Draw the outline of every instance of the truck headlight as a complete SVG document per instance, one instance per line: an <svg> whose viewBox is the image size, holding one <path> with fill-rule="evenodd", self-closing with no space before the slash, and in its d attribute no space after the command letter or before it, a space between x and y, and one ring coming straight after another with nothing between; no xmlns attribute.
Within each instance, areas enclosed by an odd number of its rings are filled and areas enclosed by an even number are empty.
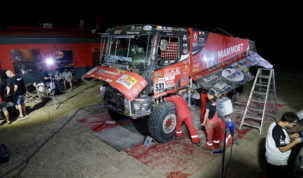
<svg viewBox="0 0 303 178"><path fill-rule="evenodd" d="M138 112L141 108L142 103L140 102L133 102L133 105L135 112Z"/></svg>
<svg viewBox="0 0 303 178"><path fill-rule="evenodd" d="M130 113L131 115L130 110L130 102L125 96L124 99L124 110L125 114L129 115Z"/></svg>
<svg viewBox="0 0 303 178"><path fill-rule="evenodd" d="M152 98L151 97L149 98L137 98L133 101L132 102L132 111L137 114L140 113L145 113L145 112L147 113L151 111Z"/></svg>
<svg viewBox="0 0 303 178"><path fill-rule="evenodd" d="M101 84L100 89L101 100L104 100L105 93L106 87L102 85Z"/></svg>

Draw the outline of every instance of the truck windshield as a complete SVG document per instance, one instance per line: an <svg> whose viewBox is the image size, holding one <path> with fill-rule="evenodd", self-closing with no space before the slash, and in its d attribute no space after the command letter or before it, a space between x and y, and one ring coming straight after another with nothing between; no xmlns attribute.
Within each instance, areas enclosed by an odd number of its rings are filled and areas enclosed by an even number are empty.
<svg viewBox="0 0 303 178"><path fill-rule="evenodd" d="M130 68L134 68L140 70L148 68L150 64L151 44L151 42L150 35L120 35L118 36L112 36L108 37L108 43L106 53L104 60L107 63L119 64L126 65Z"/></svg>

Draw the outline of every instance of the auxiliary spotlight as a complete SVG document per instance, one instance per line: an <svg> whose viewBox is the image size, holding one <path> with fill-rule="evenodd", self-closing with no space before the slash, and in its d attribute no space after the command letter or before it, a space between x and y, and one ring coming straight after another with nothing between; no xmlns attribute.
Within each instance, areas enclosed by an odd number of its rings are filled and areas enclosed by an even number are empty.
<svg viewBox="0 0 303 178"><path fill-rule="evenodd" d="M45 63L49 66L53 65L54 63L54 59L52 58L46 58Z"/></svg>

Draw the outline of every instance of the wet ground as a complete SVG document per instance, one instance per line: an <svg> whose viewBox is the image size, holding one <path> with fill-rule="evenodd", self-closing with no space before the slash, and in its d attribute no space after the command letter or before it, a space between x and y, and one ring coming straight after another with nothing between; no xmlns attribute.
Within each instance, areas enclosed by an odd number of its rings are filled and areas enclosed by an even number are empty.
<svg viewBox="0 0 303 178"><path fill-rule="evenodd" d="M122 151L118 151L104 142L83 124L79 123L76 118L81 118L98 114L104 112L99 102L100 101L98 83L93 82L85 84L82 84L73 90L58 96L57 99L62 103L56 110L52 102L45 105L39 105L33 103L27 104L28 116L22 119L15 120L12 124L8 125L3 123L0 127L0 142L7 145L11 154L9 162L0 165L0 176L7 177L165 177L163 168L153 167L137 159L128 152ZM266 118L261 136L256 129L251 129L243 138L239 140L239 145L232 146L232 158L229 162L231 147L227 148L225 164L229 163L226 175L226 177L262 177L265 171L264 160L264 148L265 138L269 124L275 120L272 118ZM303 108L303 75L300 71L276 69L276 76L277 98L280 105L278 113L278 119L286 111L292 111L296 112ZM220 176L221 164L221 156L216 156L189 176L192 177L202 177L211 178ZM244 92L241 97L244 101L250 91L251 83L244 86ZM292 130L299 131L302 129L299 125Z"/></svg>

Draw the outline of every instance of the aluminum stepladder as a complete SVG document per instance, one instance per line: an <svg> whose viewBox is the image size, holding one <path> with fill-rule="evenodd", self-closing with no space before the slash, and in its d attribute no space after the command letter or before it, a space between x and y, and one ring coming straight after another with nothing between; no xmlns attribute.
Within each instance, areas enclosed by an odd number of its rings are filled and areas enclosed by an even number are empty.
<svg viewBox="0 0 303 178"><path fill-rule="evenodd" d="M251 90L247 103L242 119L239 129L240 131L243 125L244 125L258 129L261 136L262 130L263 122L265 115L274 117L276 120L277 105L276 96L275 77L274 70L273 68L269 69L265 68L258 68L258 70ZM266 115L269 111L273 111L273 115ZM269 99L273 100L272 104L271 102L270 104Z"/></svg>

